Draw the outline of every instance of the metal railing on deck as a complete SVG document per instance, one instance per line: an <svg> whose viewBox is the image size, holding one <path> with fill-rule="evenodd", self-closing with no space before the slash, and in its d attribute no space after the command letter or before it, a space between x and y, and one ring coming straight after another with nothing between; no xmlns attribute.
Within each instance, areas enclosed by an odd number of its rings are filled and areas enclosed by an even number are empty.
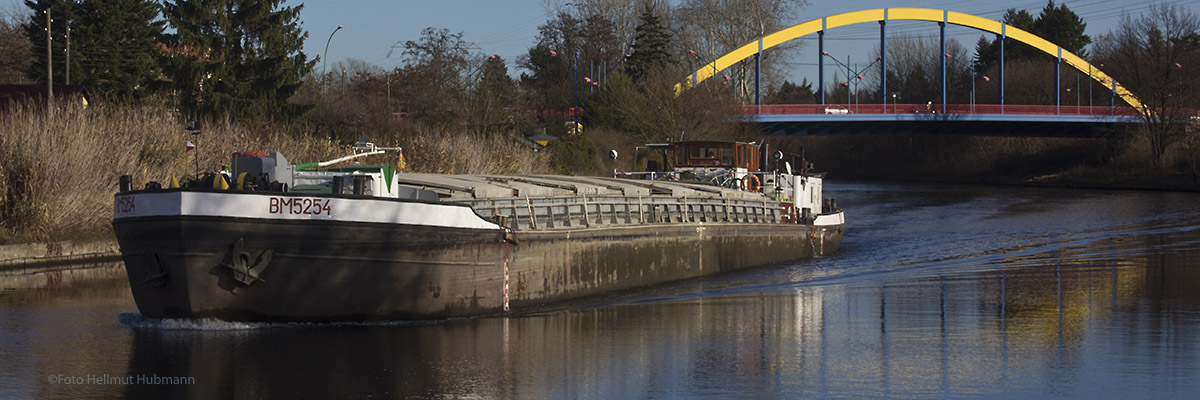
<svg viewBox="0 0 1200 400"><path fill-rule="evenodd" d="M566 229L602 226L617 226L621 225L724 222L731 223L779 223L783 215L778 203L766 201L730 198L696 198L655 196L635 197L613 196L571 196L573 197L465 199L456 202L470 205L477 214L515 231Z"/></svg>

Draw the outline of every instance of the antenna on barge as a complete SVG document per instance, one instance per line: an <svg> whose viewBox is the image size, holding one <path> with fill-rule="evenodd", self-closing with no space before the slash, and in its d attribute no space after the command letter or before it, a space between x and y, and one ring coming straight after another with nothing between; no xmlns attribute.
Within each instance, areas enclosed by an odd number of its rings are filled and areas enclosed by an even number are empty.
<svg viewBox="0 0 1200 400"><path fill-rule="evenodd" d="M361 156L379 154L385 151L402 151L402 147L380 147L369 141L368 137L360 137L353 147L356 156Z"/></svg>
<svg viewBox="0 0 1200 400"><path fill-rule="evenodd" d="M397 151L402 153L402 147L380 147L371 142L365 137L361 137L352 148L353 154L326 161L305 163L294 165L297 170L325 167L327 166L354 159L373 155L382 154L388 151Z"/></svg>

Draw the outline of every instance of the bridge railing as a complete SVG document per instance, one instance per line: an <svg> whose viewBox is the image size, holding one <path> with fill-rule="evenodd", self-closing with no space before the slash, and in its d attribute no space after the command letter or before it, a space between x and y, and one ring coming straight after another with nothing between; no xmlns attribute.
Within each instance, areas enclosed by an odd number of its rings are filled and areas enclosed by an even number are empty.
<svg viewBox="0 0 1200 400"><path fill-rule="evenodd" d="M1139 115L1136 111L1128 107L1090 106L1019 105L975 104L948 104L943 111L941 104L775 104L771 105L756 105L742 106L741 111L742 115L828 114L833 115L856 114L932 114L940 113L955 114L1006 114L1029 115L1100 115L1133 116Z"/></svg>

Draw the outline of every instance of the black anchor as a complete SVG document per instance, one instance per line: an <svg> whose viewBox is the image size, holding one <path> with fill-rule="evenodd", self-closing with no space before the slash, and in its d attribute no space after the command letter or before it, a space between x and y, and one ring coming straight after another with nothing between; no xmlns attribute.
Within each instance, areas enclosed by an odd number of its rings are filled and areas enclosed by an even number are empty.
<svg viewBox="0 0 1200 400"><path fill-rule="evenodd" d="M259 275L266 269L271 259L272 254L272 250L269 249L259 253L253 264L250 264L250 254L244 250L243 238L240 238L232 244L227 262L220 265L231 270L233 279L245 285L249 286L256 282L260 281L265 282Z"/></svg>

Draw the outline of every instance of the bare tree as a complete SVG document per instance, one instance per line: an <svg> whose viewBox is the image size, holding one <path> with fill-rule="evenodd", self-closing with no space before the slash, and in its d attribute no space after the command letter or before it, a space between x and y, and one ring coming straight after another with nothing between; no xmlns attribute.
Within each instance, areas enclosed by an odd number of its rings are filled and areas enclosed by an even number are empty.
<svg viewBox="0 0 1200 400"><path fill-rule="evenodd" d="M522 84L526 89L530 101L542 107L558 108L578 105L580 89L593 82L597 82L622 66L622 61L629 45L619 42L614 34L612 22L605 15L597 14L580 17L566 11L562 11L548 19L546 23L540 26L536 45L518 59L518 64L528 72L521 75Z"/></svg>
<svg viewBox="0 0 1200 400"><path fill-rule="evenodd" d="M462 39L463 33L452 33L448 30L430 27L423 30L421 38L403 42L404 65L392 74L392 85L398 95L398 108L407 115L441 129L456 128L465 121L466 116L462 112L462 101L465 97L466 85L471 81L471 52L475 45Z"/></svg>
<svg viewBox="0 0 1200 400"><path fill-rule="evenodd" d="M31 50L32 44L21 29L18 21L26 18L16 12L0 11L0 84L16 84L28 82L25 72L33 62Z"/></svg>
<svg viewBox="0 0 1200 400"><path fill-rule="evenodd" d="M806 0L684 0L677 11L680 43L687 47L692 65L704 65L735 49L793 24L800 9L807 5ZM721 81L734 86L738 99L744 103L752 102L754 91L755 65L753 59L746 59L720 74ZM770 53L773 61L762 63L765 86L771 86L784 75L783 70L793 51L800 48L801 42L793 41L773 47Z"/></svg>
<svg viewBox="0 0 1200 400"><path fill-rule="evenodd" d="M1186 137L1187 125L1192 116L1186 111L1197 106L1200 87L1200 19L1188 9L1167 4L1151 6L1149 12L1137 18L1124 14L1118 28L1098 38L1093 49L1097 61L1105 65L1104 70L1113 76L1119 84L1135 94L1141 103L1137 110L1144 120L1139 132L1149 141L1153 167L1164 168L1164 158L1169 147Z"/></svg>
<svg viewBox="0 0 1200 400"><path fill-rule="evenodd" d="M956 40L947 40L945 55L940 50L940 45L936 39L923 39L916 35L901 33L889 38L887 51L888 93L896 93L901 102L914 103L940 103L941 95L941 63L943 58L947 58L947 87L949 98L968 93L970 89L961 88L954 82L968 82L971 66L966 55L966 48ZM870 95L868 103L876 103L880 96L879 70L877 66L870 69L875 72L864 72L862 79L851 75L849 80L864 79L870 83L871 93L858 93ZM877 45L874 53L877 61L880 51Z"/></svg>
<svg viewBox="0 0 1200 400"><path fill-rule="evenodd" d="M680 75L684 73L682 66L668 65L660 68L649 70L639 85L627 75L619 74L590 101L589 123L610 127L629 133L643 143L671 140L732 139L743 137L745 126L738 121L734 99L728 93L693 90L686 91L677 96L673 88Z"/></svg>
<svg viewBox="0 0 1200 400"><path fill-rule="evenodd" d="M616 50L624 52L628 52L628 45L632 42L635 29L638 24L638 16L641 9L640 2L624 0L578 0L567 3L560 0L547 0L546 8L550 17L554 17L564 13L571 15L577 19L584 20L593 16L602 16L610 22L615 41L625 47Z"/></svg>

